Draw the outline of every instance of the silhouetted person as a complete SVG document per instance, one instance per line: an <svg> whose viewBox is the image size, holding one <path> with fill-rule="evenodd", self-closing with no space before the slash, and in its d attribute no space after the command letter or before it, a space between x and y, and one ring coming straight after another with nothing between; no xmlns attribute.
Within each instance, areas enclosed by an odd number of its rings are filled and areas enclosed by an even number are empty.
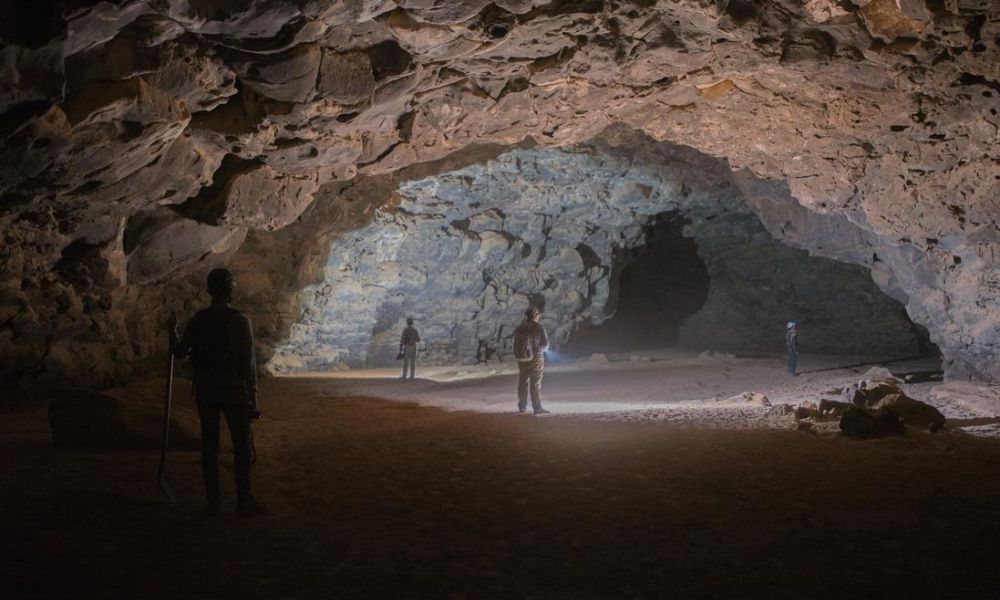
<svg viewBox="0 0 1000 600"><path fill-rule="evenodd" d="M194 371L194 390L201 424L202 444L202 469L207 495L207 512L212 515L218 512L220 501L218 458L220 427L220 414L225 416L230 431L235 457L235 472L238 515L249 516L263 512L263 507L254 501L251 491L250 471L252 460L251 419L260 417L256 401L257 387L253 335L249 319L230 306L235 288L234 278L228 270L219 268L210 272L207 278L207 289L212 299L209 307L198 312L187 325L181 338L177 341L175 332L174 354L179 358L191 355Z"/></svg>
<svg viewBox="0 0 1000 600"><path fill-rule="evenodd" d="M408 371L410 380L414 379L415 367L415 363L417 356L417 345L420 341L419 331L413 325L414 321L413 318L407 318L407 324L402 333L400 341L400 353L403 359L403 371L400 379L406 379Z"/></svg>
<svg viewBox="0 0 1000 600"><path fill-rule="evenodd" d="M798 324L794 321L789 321L786 325L786 344L788 355L787 369L789 374L793 376L797 375L798 346L797 345L797 333L796 328Z"/></svg>
<svg viewBox="0 0 1000 600"><path fill-rule="evenodd" d="M518 362L519 372L517 393L518 397L518 411L523 414L526 410L529 390L534 414L544 414L550 412L542 408L540 396L544 365L544 353L548 348L549 342L546 331L540 323L540 312L535 308L529 308L525 313L525 320L516 328L514 336L514 356Z"/></svg>

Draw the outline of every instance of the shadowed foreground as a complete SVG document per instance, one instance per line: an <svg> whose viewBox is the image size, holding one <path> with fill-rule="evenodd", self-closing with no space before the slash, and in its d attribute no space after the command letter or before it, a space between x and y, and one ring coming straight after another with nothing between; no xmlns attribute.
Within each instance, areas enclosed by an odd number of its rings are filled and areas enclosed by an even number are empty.
<svg viewBox="0 0 1000 600"><path fill-rule="evenodd" d="M232 485L225 488L223 516L204 518L196 452L172 452L167 476L178 503L166 503L154 482L157 452L105 453L52 449L43 410L5 414L0 425L0 513L3 596L17 598L598 598L993 598L1000 578L996 563L1000 525L1000 444L955 433L858 442L780 431L724 431L553 418L455 413L367 398L331 398L330 380L273 380L262 392L266 418L257 429L256 493L272 508L271 516L239 522L232 516ZM224 455L224 476L231 477L231 455Z"/></svg>

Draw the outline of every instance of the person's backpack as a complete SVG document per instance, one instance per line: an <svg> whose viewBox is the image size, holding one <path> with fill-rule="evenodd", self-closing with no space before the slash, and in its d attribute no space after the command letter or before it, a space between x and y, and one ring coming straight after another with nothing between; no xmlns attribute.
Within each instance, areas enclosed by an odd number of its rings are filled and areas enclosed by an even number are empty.
<svg viewBox="0 0 1000 600"><path fill-rule="evenodd" d="M530 360L534 358L534 349L531 344L532 338L530 326L521 325L516 329L514 339L513 351L515 359L521 361Z"/></svg>
<svg viewBox="0 0 1000 600"><path fill-rule="evenodd" d="M237 338L233 329L235 320L234 316L235 310L230 309L225 311L208 310L199 315L198 336L193 347L192 358L197 383L204 385L229 387L242 385L242 379L239 372L239 358L236 350Z"/></svg>

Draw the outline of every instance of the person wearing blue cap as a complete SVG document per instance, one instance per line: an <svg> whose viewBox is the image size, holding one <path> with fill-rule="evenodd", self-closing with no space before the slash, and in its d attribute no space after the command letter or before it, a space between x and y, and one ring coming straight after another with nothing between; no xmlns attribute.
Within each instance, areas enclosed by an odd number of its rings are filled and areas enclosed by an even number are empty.
<svg viewBox="0 0 1000 600"><path fill-rule="evenodd" d="M788 357L787 367L789 375L796 376L798 355L796 321L788 321L786 325L786 342Z"/></svg>

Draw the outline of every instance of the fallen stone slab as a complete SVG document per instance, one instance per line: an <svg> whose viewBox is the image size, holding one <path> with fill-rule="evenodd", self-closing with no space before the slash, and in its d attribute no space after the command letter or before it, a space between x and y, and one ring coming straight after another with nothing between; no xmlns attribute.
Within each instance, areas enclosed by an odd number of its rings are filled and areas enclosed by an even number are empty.
<svg viewBox="0 0 1000 600"><path fill-rule="evenodd" d="M933 433L944 427L946 419L942 413L933 406L909 397L904 394L892 394L879 401L874 408L879 413L891 412L900 415L906 425L926 428Z"/></svg>
<svg viewBox="0 0 1000 600"><path fill-rule="evenodd" d="M842 415L844 411L855 405L844 402L826 399L821 399L819 406L819 412L824 416L838 418Z"/></svg>

